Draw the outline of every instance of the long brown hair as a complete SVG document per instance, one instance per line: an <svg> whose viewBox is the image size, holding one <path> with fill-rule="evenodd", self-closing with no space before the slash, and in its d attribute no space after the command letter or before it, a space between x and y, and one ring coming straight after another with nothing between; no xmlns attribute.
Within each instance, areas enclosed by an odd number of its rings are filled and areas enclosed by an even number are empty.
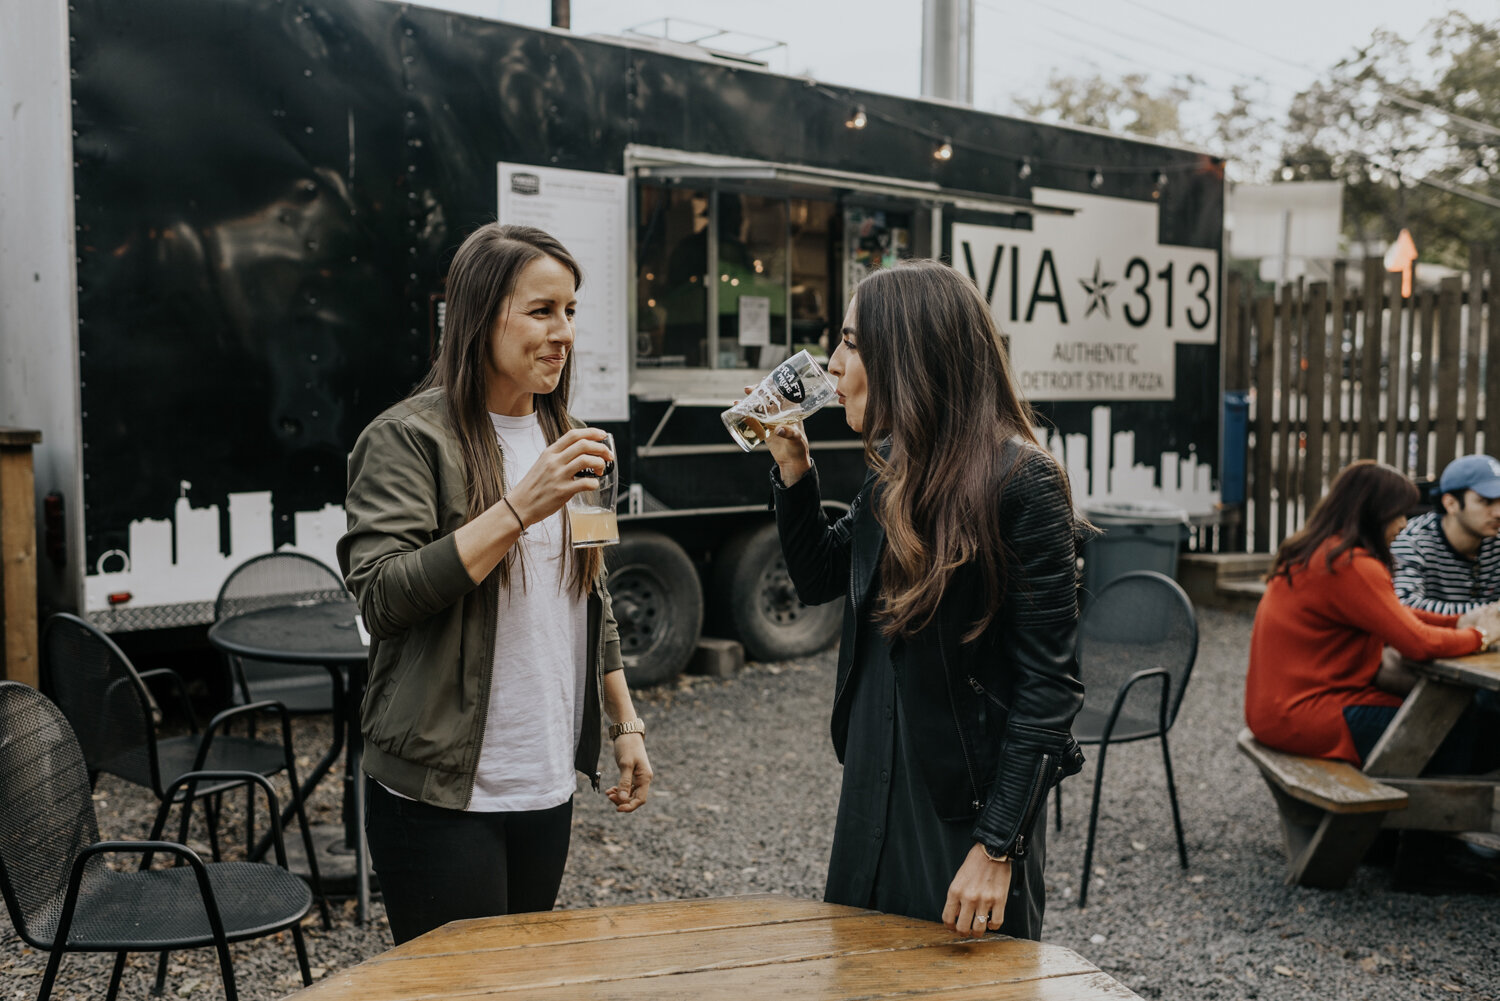
<svg viewBox="0 0 1500 1001"><path fill-rule="evenodd" d="M931 622L956 570L969 563L977 566L982 582L984 611L962 640L976 639L997 615L1006 590L1008 554L1004 544L998 499L1021 456L1005 457L1004 444L1013 437L1036 446L1031 409L1015 388L1008 358L987 304L971 280L938 261L916 260L871 274L858 285L855 294L856 347L867 373L868 393L863 434L867 461L876 470L880 500L875 512L888 538L882 559L880 612L886 637L910 636ZM889 455L883 457L879 447L889 438Z"/></svg>
<svg viewBox="0 0 1500 1001"><path fill-rule="evenodd" d="M1292 571L1306 566L1315 552L1330 538L1339 540L1326 556L1326 566L1331 571L1337 558L1356 547L1365 550L1392 570L1394 562L1385 533L1390 522L1412 510L1419 502L1419 492L1413 483L1393 467L1368 459L1352 462L1339 473L1324 496L1317 502L1302 529L1282 542L1267 580L1284 575L1290 584Z"/></svg>
<svg viewBox="0 0 1500 1001"><path fill-rule="evenodd" d="M496 329L521 272L531 263L545 256L562 263L573 274L575 291L583 283L580 266L557 239L538 228L490 223L479 228L464 241L451 262L446 283L446 310L442 343L431 369L412 395L441 387L459 443L468 487L468 514L470 521L501 500L502 458L487 407L486 366L491 336L504 337L504 328ZM569 350L558 385L552 393L532 396L542 430L549 445L571 428L572 422L566 408L574 367L574 353ZM587 594L603 569L602 549L597 547L572 550L569 586L579 596ZM520 547L513 547L498 567L502 586L509 587L512 562L520 558ZM562 544L565 555L571 548L565 534Z"/></svg>

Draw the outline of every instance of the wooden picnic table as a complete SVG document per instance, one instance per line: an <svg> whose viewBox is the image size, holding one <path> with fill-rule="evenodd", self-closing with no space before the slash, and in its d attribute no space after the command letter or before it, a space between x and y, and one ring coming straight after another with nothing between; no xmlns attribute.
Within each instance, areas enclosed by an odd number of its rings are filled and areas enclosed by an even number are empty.
<svg viewBox="0 0 1500 1001"><path fill-rule="evenodd" d="M1500 691L1500 653L1485 653L1410 665L1420 678L1359 770L1342 762L1301 757L1264 748L1245 730L1239 738L1240 747L1257 762L1278 804L1288 856L1288 882L1337 889L1349 881L1381 829L1413 829L1452 833L1500 833L1500 783L1492 776L1421 777L1421 773L1480 689Z"/></svg>
<svg viewBox="0 0 1500 1001"><path fill-rule="evenodd" d="M1363 773L1409 794L1407 809L1385 814L1384 827L1450 832L1500 832L1496 798L1500 783L1487 778L1418 778L1421 772L1480 689L1500 691L1500 653L1491 652L1411 664L1420 678L1363 765Z"/></svg>
<svg viewBox="0 0 1500 1001"><path fill-rule="evenodd" d="M453 922L293 994L294 1001L388 1001L525 998L529 1001L560 999L755 1001L762 999L930 998L936 1001L1120 1001L1139 997L1067 948L990 934L979 940L963 939L939 924L838 905L771 895L752 895L556 911Z"/></svg>

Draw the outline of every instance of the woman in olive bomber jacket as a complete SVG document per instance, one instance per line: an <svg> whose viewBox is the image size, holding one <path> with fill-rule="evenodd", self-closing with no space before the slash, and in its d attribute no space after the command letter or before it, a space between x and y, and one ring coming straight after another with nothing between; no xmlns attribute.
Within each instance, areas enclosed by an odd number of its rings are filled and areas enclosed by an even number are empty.
<svg viewBox="0 0 1500 1001"><path fill-rule="evenodd" d="M619 781L605 792L621 813L643 805L652 779L642 724L630 703L599 548L573 548L563 507L570 496L599 486L599 472L614 459L597 429L581 427L567 412L579 267L561 244L539 229L488 224L465 240L449 269L447 321L438 357L422 387L370 423L351 452L346 510L349 530L339 543L339 560L372 638L369 681L360 711L369 789L366 829L393 936L398 944L455 919L553 909L568 850L576 772L584 772L598 790L601 712L608 714Z"/></svg>

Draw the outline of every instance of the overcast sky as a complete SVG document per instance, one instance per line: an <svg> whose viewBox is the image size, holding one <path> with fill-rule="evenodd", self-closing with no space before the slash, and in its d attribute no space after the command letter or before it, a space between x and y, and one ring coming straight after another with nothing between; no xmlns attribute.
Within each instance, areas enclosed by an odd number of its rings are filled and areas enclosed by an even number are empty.
<svg viewBox="0 0 1500 1001"><path fill-rule="evenodd" d="M1149 72L1162 84L1188 73L1201 79L1204 102L1225 100L1235 82L1253 83L1277 111L1284 110L1292 95L1382 27L1411 39L1430 18L1448 9L1460 9L1476 19L1500 17L1495 0L1262 0L1252 3L1205 3L1201 0L976 0L974 106L990 111L1014 112L1013 96L1035 94L1053 71L1074 75ZM769 56L774 70L810 75L827 82L904 95L920 93L921 0L863 0L857 3L828 0L572 0L572 29L580 34L611 33L669 16L765 37L787 45ZM530 25L549 24L551 0L423 0L425 5Z"/></svg>

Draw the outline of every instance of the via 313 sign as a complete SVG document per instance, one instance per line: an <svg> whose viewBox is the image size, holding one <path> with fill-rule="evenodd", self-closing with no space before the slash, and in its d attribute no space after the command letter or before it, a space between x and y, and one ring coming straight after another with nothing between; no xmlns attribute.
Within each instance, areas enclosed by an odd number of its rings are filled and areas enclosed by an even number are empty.
<svg viewBox="0 0 1500 1001"><path fill-rule="evenodd" d="M1037 202L1075 210L1073 214L1037 214L1031 231L964 223L952 225L952 262L971 276L987 299L1002 333L1008 336L1012 362L1021 391L1031 400L1164 400L1174 398L1176 343L1216 343L1219 265L1216 251L1160 244L1157 203L1038 189L1034 193Z"/></svg>

